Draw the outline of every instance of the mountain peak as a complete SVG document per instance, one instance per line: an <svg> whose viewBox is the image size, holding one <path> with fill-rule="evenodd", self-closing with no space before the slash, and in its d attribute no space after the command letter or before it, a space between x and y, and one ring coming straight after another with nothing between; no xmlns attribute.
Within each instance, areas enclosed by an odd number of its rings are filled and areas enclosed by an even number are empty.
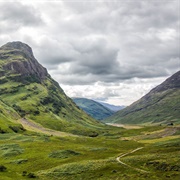
<svg viewBox="0 0 180 180"><path fill-rule="evenodd" d="M33 52L30 46L26 44L19 41L15 41L13 42L9 42L1 47L0 48L0 60L4 61L2 63L1 61L2 71L0 72L0 76L4 76L6 74L10 75L11 74L20 74L20 76L25 76L25 77L29 76L33 76L32 75L39 79L40 81L45 78L48 74L46 69L41 65L38 62L35 58L33 54Z"/></svg>
<svg viewBox="0 0 180 180"><path fill-rule="evenodd" d="M9 42L2 46L3 49L16 49L25 50L29 50L30 51L31 50L32 51L30 46L20 41L12 41L14 42Z"/></svg>
<svg viewBox="0 0 180 180"><path fill-rule="evenodd" d="M167 79L162 83L150 91L150 93L160 92L163 91L170 89L176 88L180 88L180 71L177 72Z"/></svg>
<svg viewBox="0 0 180 180"><path fill-rule="evenodd" d="M14 42L9 42L2 46L1 49L6 50L17 50L22 52L28 56L29 58L34 59L33 53L31 47L28 45L22 42L18 41L12 41Z"/></svg>

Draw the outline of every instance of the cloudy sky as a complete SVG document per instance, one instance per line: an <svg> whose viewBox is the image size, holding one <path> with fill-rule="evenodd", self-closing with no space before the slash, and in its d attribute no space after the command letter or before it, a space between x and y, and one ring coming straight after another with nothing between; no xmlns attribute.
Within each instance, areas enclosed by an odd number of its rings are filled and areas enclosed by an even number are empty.
<svg viewBox="0 0 180 180"><path fill-rule="evenodd" d="M0 0L0 46L10 41L21 41L30 45L34 52L35 57L43 66L47 68L52 77L59 82L64 91L71 97L83 97L95 99L117 105L128 105L141 97L151 89L163 81L168 77L180 69L180 49L179 45L180 41L180 7L179 0L95 0L91 1L81 0L71 0L62 1L42 0L4 1Z"/></svg>

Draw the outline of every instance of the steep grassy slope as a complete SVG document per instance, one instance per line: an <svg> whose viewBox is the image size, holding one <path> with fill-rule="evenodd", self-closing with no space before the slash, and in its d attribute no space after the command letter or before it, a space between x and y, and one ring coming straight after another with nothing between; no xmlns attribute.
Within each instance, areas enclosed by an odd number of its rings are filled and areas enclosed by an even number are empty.
<svg viewBox="0 0 180 180"><path fill-rule="evenodd" d="M18 124L16 120L20 118L20 117L16 111L13 111L15 110L4 103L0 100L0 133L5 134L3 133L17 132L21 132L25 130L20 124Z"/></svg>
<svg viewBox="0 0 180 180"><path fill-rule="evenodd" d="M118 112L109 118L105 120L107 122L111 122L129 124L155 123L175 123L179 124L180 122L180 71L179 71L173 75L160 85L155 88L152 90L146 95L136 102L124 109Z"/></svg>
<svg viewBox="0 0 180 180"><path fill-rule="evenodd" d="M97 102L89 99L83 98L73 98L73 100L76 104L79 107L83 110L88 114L94 118L98 120L101 120L106 118L110 116L114 113L113 111L109 109Z"/></svg>
<svg viewBox="0 0 180 180"><path fill-rule="evenodd" d="M5 45L0 48L0 97L1 103L0 110L1 110L0 117L3 121L10 120L15 120L22 117L27 119L32 120L44 126L45 127L61 131L71 132L71 133L87 135L92 134L96 131L99 131L104 125L88 116L83 111L79 109L71 99L67 97L57 82L52 79L45 68L40 65L34 57L31 48L27 45L20 42L13 42ZM6 109L11 109L9 110L15 114L9 116ZM5 102L5 106L1 104Z"/></svg>

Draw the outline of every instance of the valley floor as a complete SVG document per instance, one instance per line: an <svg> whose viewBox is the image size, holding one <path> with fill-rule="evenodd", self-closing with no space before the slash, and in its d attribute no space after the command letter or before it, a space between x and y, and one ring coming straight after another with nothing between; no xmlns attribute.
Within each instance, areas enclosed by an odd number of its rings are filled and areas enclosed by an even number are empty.
<svg viewBox="0 0 180 180"><path fill-rule="evenodd" d="M43 134L36 132L26 131L22 134L14 133L10 133L0 134L0 180L23 180L33 178L43 180L78 180L82 179L91 180L110 180L108 179L124 180L128 179L132 180L136 179L141 180L148 179L167 180L171 179L175 180L179 180L180 174L180 164L179 160L180 156L180 127L169 127L155 126L153 127L145 127L138 129L134 129L110 128L105 130L103 134L94 138L78 136L61 136ZM22 124L27 122L22 119ZM28 123L28 128L33 127Z"/></svg>

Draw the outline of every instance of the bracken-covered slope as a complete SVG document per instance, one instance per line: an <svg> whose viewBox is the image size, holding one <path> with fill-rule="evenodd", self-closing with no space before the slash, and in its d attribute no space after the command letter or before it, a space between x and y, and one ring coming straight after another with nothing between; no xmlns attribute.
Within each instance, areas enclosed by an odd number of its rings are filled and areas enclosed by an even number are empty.
<svg viewBox="0 0 180 180"><path fill-rule="evenodd" d="M173 75L166 80L161 84L153 89L146 95L131 105L120 111L115 114L109 118L104 121L109 122L110 122L126 124L133 124L154 123L175 123L179 124L180 122L180 71L179 71Z"/></svg>
<svg viewBox="0 0 180 180"><path fill-rule="evenodd" d="M112 115L113 113L114 115L114 112L106 107L95 101L85 98L73 98L73 100L76 104L78 106L88 114L94 118L98 120L101 120L106 118Z"/></svg>
<svg viewBox="0 0 180 180"><path fill-rule="evenodd" d="M17 119L25 118L33 121L40 124L45 127L60 131L70 132L70 133L87 135L91 134L95 131L104 126L99 122L90 117L76 106L74 102L68 97L65 94L57 82L53 80L44 67L40 65L33 55L32 50L28 45L21 42L11 42L6 44L0 48L0 128L8 131L8 127L12 124L17 124Z"/></svg>

